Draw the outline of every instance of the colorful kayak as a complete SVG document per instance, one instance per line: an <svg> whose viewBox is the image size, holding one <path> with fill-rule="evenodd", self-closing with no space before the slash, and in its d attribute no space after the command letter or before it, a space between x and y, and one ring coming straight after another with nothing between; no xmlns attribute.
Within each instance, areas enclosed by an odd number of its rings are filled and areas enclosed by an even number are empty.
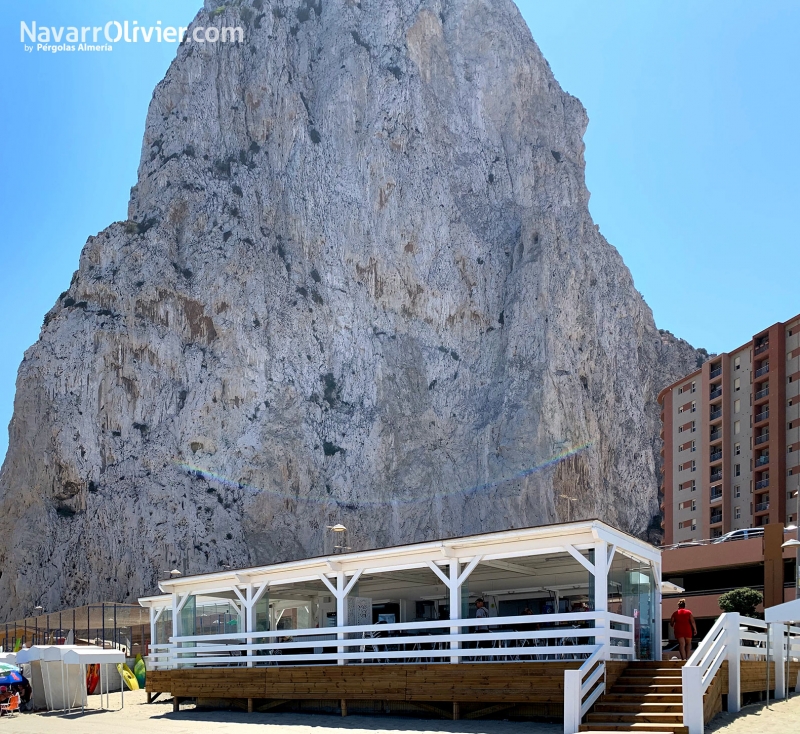
<svg viewBox="0 0 800 734"><path fill-rule="evenodd" d="M88 664L86 673L87 695L93 695L100 680L100 664Z"/></svg>
<svg viewBox="0 0 800 734"><path fill-rule="evenodd" d="M146 666L141 654L137 654L133 671L139 685L142 690L145 686L146 676Z"/></svg>
<svg viewBox="0 0 800 734"><path fill-rule="evenodd" d="M140 688L136 677L128 665L123 663L117 665L117 669L121 674L126 685L131 691L138 690Z"/></svg>

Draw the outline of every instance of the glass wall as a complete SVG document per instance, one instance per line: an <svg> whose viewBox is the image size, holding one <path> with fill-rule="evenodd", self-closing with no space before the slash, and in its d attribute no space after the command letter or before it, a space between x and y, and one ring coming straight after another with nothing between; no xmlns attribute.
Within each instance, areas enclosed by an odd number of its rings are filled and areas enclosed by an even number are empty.
<svg viewBox="0 0 800 734"><path fill-rule="evenodd" d="M615 554L608 574L608 595L609 611L634 618L634 641L636 657L642 660L651 660L655 658L654 644L656 637L656 593L653 568L650 563L630 558L618 550Z"/></svg>

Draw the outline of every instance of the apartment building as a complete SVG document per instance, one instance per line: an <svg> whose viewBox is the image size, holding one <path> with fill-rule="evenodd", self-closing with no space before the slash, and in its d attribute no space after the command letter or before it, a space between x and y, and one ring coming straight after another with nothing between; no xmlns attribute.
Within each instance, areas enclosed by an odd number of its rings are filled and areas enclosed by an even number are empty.
<svg viewBox="0 0 800 734"><path fill-rule="evenodd" d="M737 349L710 359L701 368L664 389L657 398L661 407L663 450L663 501L665 544L717 537L732 530L776 523L797 524L800 494L800 314L786 322L774 324Z"/></svg>

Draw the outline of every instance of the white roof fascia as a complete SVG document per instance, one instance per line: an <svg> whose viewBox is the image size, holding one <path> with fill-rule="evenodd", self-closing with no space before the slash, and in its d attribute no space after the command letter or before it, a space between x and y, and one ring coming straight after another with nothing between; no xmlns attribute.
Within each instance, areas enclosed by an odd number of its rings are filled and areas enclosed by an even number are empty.
<svg viewBox="0 0 800 734"><path fill-rule="evenodd" d="M599 540L603 540L609 543L617 546L617 550L625 550L627 554L637 559L659 564L661 563L661 551L651 544L641 541L608 526L599 524L595 531L595 537Z"/></svg>
<svg viewBox="0 0 800 734"><path fill-rule="evenodd" d="M184 594L197 589L220 588L220 584L230 584L230 588L241 583L238 578L246 577L254 583L309 580L316 574L331 575L331 568L338 567L351 574L359 570L371 573L426 566L428 560L457 557L460 561L470 560L476 555L491 554L493 558L512 557L517 550L519 555L531 554L532 550L550 548L554 552L560 552L566 542L578 547L601 537L627 549L646 560L658 562L658 551L598 521L584 521L560 525L505 531L483 535L452 539L295 561L267 566L162 581L159 585L163 591ZM409 559L404 562L390 563L391 559Z"/></svg>
<svg viewBox="0 0 800 734"><path fill-rule="evenodd" d="M76 648L64 651L63 657L63 661L65 665L80 664L93 664L98 663L102 664L125 663L125 655L122 651L88 647L78 647Z"/></svg>

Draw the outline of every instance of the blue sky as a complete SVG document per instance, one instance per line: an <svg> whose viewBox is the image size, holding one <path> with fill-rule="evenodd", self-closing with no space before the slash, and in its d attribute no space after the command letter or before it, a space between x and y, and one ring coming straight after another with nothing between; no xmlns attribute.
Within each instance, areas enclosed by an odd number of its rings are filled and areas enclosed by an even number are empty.
<svg viewBox="0 0 800 734"><path fill-rule="evenodd" d="M562 87L582 100L590 115L586 155L592 214L607 239L619 249L660 326L714 352L732 349L766 326L800 312L797 283L800 267L793 212L798 208L798 149L797 142L800 2L565 0L517 3ZM3 92L0 269L0 287L6 306L0 326L0 425L5 427L11 418L16 372L24 350L37 339L43 316L68 285L84 241L114 221L125 219L129 190L135 181L146 110L154 87L162 77L176 50L171 44L119 44L108 54L63 54L25 53L19 40L20 20L49 25L98 25L112 19L136 21L140 24L187 25L202 0L71 0L30 0L7 8L0 17L0 61L5 72ZM5 454L7 434L0 429L0 456Z"/></svg>

